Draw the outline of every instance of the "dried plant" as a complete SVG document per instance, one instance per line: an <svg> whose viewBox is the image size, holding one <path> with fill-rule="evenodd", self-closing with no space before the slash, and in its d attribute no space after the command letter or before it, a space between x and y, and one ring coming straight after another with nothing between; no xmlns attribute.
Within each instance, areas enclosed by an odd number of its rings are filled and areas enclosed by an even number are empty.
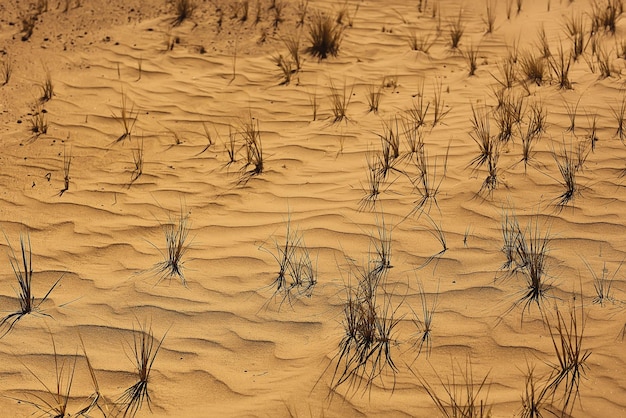
<svg viewBox="0 0 626 418"><path fill-rule="evenodd" d="M184 263L183 259L189 248L188 236L189 232L189 214L185 212L185 208L181 207L178 217L173 217L170 213L168 222L161 225L165 237L166 245L165 253L153 244L152 245L161 253L163 260L155 265L152 270L158 275L158 283L165 279L170 280L177 277L185 287L186 285L186 279L183 271Z"/></svg>
<svg viewBox="0 0 626 418"><path fill-rule="evenodd" d="M468 64L469 70L469 76L474 76L478 65L477 61L478 57L479 49L476 45L476 47L471 43L469 47L468 47L462 52L463 56Z"/></svg>
<svg viewBox="0 0 626 418"><path fill-rule="evenodd" d="M381 98L382 94L382 85L370 84L368 87L366 96L368 103L369 108L368 112L378 113Z"/></svg>
<svg viewBox="0 0 626 418"><path fill-rule="evenodd" d="M445 102L442 96L442 83L441 79L435 79L433 86L434 94L432 103L433 105L433 127L441 123L442 119L450 112L451 108L449 106L446 110L445 106Z"/></svg>
<svg viewBox="0 0 626 418"><path fill-rule="evenodd" d="M440 390L436 389L427 379L420 375L416 375L420 383L431 399L441 416L448 418L487 418L491 416L491 407L487 406L488 390L486 386L489 373L486 374L482 380L475 380L471 361L467 358L464 369L457 362L457 366L461 377L458 381L454 363L452 367L452 377L444 382L440 375L434 372L441 388Z"/></svg>
<svg viewBox="0 0 626 418"><path fill-rule="evenodd" d="M65 192L69 190L70 178L70 169L72 157L71 147L68 155L67 150L68 149L64 148L63 164L64 180L64 187L59 191L59 196L62 196Z"/></svg>
<svg viewBox="0 0 626 418"><path fill-rule="evenodd" d="M414 316L413 322L418 332L412 337L413 343L413 347L417 348L417 357L424 351L427 357L429 357L432 349L432 342L433 320L437 309L439 294L439 283L436 292L430 297L431 301L430 305L422 282L418 280L417 282L422 310L422 319L412 309Z"/></svg>
<svg viewBox="0 0 626 418"><path fill-rule="evenodd" d="M3 86L8 84L10 80L13 70L13 65L11 60L7 57L0 64L0 82L1 80Z"/></svg>
<svg viewBox="0 0 626 418"><path fill-rule="evenodd" d="M414 30L409 33L407 37L407 42L412 50L422 52L425 54L429 54L429 51L436 41L436 37L432 37L430 33L422 34L424 33L418 33Z"/></svg>
<svg viewBox="0 0 626 418"><path fill-rule="evenodd" d="M573 59L573 55L572 51L564 52L562 44L560 44L557 56L553 55L547 60L552 73L555 78L556 78L559 89L571 89L572 85L569 79L569 72Z"/></svg>
<svg viewBox="0 0 626 418"><path fill-rule="evenodd" d="M347 85L345 81L342 89L336 88L332 79L329 80L330 88L330 98L331 102L332 110L334 117L333 122L339 122L343 120L347 120L347 109L351 101L354 88L354 83L348 91Z"/></svg>
<svg viewBox="0 0 626 418"><path fill-rule="evenodd" d="M548 324L557 361L553 366L554 376L551 380L549 387L555 392L563 385L563 412L571 414L574 404L580 397L579 391L581 378L585 377L588 369L587 361L592 352L583 348L584 331L586 319L584 315L584 305L581 309L581 316L579 320L575 304L571 309L569 315L569 322L559 310L555 307L557 320L556 325Z"/></svg>
<svg viewBox="0 0 626 418"><path fill-rule="evenodd" d="M317 13L312 16L312 20L309 26L308 33L308 37L310 45L306 48L306 52L319 59L325 59L331 56L337 56L343 36L343 26L335 22L330 16L321 13Z"/></svg>
<svg viewBox="0 0 626 418"><path fill-rule="evenodd" d="M181 25L185 20L191 19L192 15L196 8L194 0L174 0L174 8L175 16L172 20L172 25L177 26Z"/></svg>
<svg viewBox="0 0 626 418"><path fill-rule="evenodd" d="M31 243L29 235L20 235L20 257L19 259L9 241L7 236L5 235L9 251L9 261L18 284L17 297L19 305L18 310L5 316L0 321L0 339L7 335L13 329L17 322L27 314L40 315L50 317L50 315L43 312L40 307L48 298L51 293L60 282L61 278L57 279L42 298L37 301L32 292L32 282L33 276Z"/></svg>
<svg viewBox="0 0 626 418"><path fill-rule="evenodd" d="M485 32L489 34L493 32L496 18L496 2L493 0L485 0L486 14L486 18L482 18L487 27Z"/></svg>
<svg viewBox="0 0 626 418"><path fill-rule="evenodd" d="M132 354L132 360L134 363L137 382L124 391L124 392L117 401L120 412L123 418L130 417L134 417L142 407L144 403L151 409L151 400L148 388L149 380L153 365L157 355L167 334L167 331L160 340L156 340L150 323L138 324L138 329L133 328L133 343L130 347Z"/></svg>
<svg viewBox="0 0 626 418"><path fill-rule="evenodd" d="M137 120L138 115L138 111L136 111L133 103L129 110L128 103L128 98L122 89L121 96L121 106L119 115L113 114L113 118L121 124L123 129L123 133L117 138L115 142L120 142L127 138L131 139L131 133Z"/></svg>
<svg viewBox="0 0 626 418"><path fill-rule="evenodd" d="M465 30L465 24L462 20L462 9L460 9L458 15L456 19L449 22L449 30L450 44L452 49L457 49Z"/></svg>
<svg viewBox="0 0 626 418"><path fill-rule="evenodd" d="M623 143L626 136L626 94L622 93L622 98L617 107L610 106L611 112L615 121L617 126L615 134Z"/></svg>

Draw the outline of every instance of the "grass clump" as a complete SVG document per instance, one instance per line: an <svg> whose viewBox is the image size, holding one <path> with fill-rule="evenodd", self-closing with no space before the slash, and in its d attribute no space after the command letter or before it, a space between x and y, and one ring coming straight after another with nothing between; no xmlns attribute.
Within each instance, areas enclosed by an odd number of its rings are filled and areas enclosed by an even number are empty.
<svg viewBox="0 0 626 418"><path fill-rule="evenodd" d="M450 418L486 418L491 416L491 407L488 406L488 387L486 387L489 372L480 380L475 380L471 361L467 359L464 368L457 363L460 376L460 380L453 364L452 369L452 377L444 382L440 375L435 372L436 376L442 389L436 389L428 380L421 376L418 376L420 383L431 399L439 412L443 417Z"/></svg>
<svg viewBox="0 0 626 418"><path fill-rule="evenodd" d="M174 10L175 16L172 20L172 26L179 26L186 20L190 19L195 11L196 7L194 0L174 0Z"/></svg>
<svg viewBox="0 0 626 418"><path fill-rule="evenodd" d="M46 118L47 111L42 107L40 103L36 103L35 107L29 119L30 129L32 133L32 139L35 139L42 135L47 133L48 126L47 117Z"/></svg>
<svg viewBox="0 0 626 418"><path fill-rule="evenodd" d="M32 266L32 254L31 243L29 235L20 235L20 251L18 257L5 234L9 250L9 261L18 285L17 290L17 299L20 307L14 312L7 315L0 320L0 338L6 336L14 327L19 320L28 314L35 314L50 317L50 315L43 312L40 308L58 284L61 278L57 279L42 298L37 301L32 291L32 281L34 272Z"/></svg>
<svg viewBox="0 0 626 418"><path fill-rule="evenodd" d="M151 408L151 400L148 388L149 380L153 365L157 355L167 334L167 331L160 340L157 340L154 335L151 324L146 323L138 325L138 329L133 328L133 343L130 347L133 362L135 366L135 371L137 382L124 391L117 401L120 413L123 418L130 417L134 417L142 407L145 402L150 410Z"/></svg>
<svg viewBox="0 0 626 418"><path fill-rule="evenodd" d="M64 187L59 191L59 196L62 196L65 192L69 190L70 178L70 169L71 165L72 155L71 148L69 154L68 154L66 149L64 149L63 161L64 183Z"/></svg>
<svg viewBox="0 0 626 418"><path fill-rule="evenodd" d="M575 402L580 396L579 390L581 378L585 377L588 369L587 361L592 352L583 348L584 330L585 326L584 307L582 308L581 319L578 318L576 307L572 306L568 319L556 307L556 314L557 320L556 325L549 324L550 333L557 360L552 366L554 372L549 386L555 393L561 386L563 390L562 403L564 413L571 413Z"/></svg>
<svg viewBox="0 0 626 418"><path fill-rule="evenodd" d="M113 114L113 118L121 124L123 129L123 133L117 138L115 142L120 142L127 138L131 139L131 133L137 120L138 115L138 111L136 111L133 103L129 110L128 103L128 98L126 94L122 90L121 97L121 104L120 111L119 115Z"/></svg>
<svg viewBox="0 0 626 418"><path fill-rule="evenodd" d="M185 287L186 285L186 279L184 275L183 268L184 263L183 258L189 248L188 238L189 230L189 214L185 213L185 209L181 207L178 217L169 216L169 222L161 225L165 237L166 245L165 253L155 246L161 254L163 258L162 262L156 264L153 269L159 277L157 283L165 279L171 280L173 278L178 278Z"/></svg>
<svg viewBox="0 0 626 418"><path fill-rule="evenodd" d="M417 349L417 354L418 358L422 351L429 357L432 349L432 341L433 319L438 305L439 287L431 298L431 302L429 305L427 296L422 282L418 280L418 288L422 310L422 315L421 319L413 310L414 317L413 322L417 329L417 333L414 335L413 342L413 347Z"/></svg>
<svg viewBox="0 0 626 418"><path fill-rule="evenodd" d="M304 237L297 229L293 230L291 224L291 220L289 217L286 223L286 231L284 240L281 244L275 237L273 240L275 253L263 246L258 247L271 254L279 266L279 269L274 280L270 286L273 288L273 299L280 298L279 309L286 300L291 307L295 298L299 298L303 296L310 297L317 283L317 272L309 250L304 241Z"/></svg>
<svg viewBox="0 0 626 418"><path fill-rule="evenodd" d="M349 90L345 81L342 89L335 87L334 83L331 78L329 81L331 108L334 116L333 123L339 122L343 120L347 120L347 109L351 101L353 93L354 87L354 83Z"/></svg>
<svg viewBox="0 0 626 418"><path fill-rule="evenodd" d="M450 45L452 49L458 49L460 41L465 31L465 24L462 20L462 9L460 9L458 15L456 19L449 22L449 31Z"/></svg>
<svg viewBox="0 0 626 418"><path fill-rule="evenodd" d="M310 45L306 48L306 52L319 59L326 59L330 56L337 57L343 36L343 26L332 19L332 17L319 12L312 15L311 22L308 29L308 39Z"/></svg>

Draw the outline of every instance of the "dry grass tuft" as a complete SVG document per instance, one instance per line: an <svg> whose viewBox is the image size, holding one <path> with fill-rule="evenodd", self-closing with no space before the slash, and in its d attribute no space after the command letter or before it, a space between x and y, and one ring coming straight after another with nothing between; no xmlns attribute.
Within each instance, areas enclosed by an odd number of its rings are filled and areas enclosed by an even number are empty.
<svg viewBox="0 0 626 418"><path fill-rule="evenodd" d="M133 328L133 344L130 346L132 357L131 361L135 364L135 370L137 382L124 391L117 401L119 412L123 418L130 417L134 417L142 407L145 402L150 410L151 408L151 400L148 385L151 371L156 357L167 334L167 331L159 341L154 336L151 324L145 323L138 325L138 329Z"/></svg>
<svg viewBox="0 0 626 418"><path fill-rule="evenodd" d="M339 50L343 36L344 27L336 22L329 16L318 12L312 16L308 31L308 37L310 45L306 48L306 52L319 59L326 59L330 56L334 57L338 55Z"/></svg>

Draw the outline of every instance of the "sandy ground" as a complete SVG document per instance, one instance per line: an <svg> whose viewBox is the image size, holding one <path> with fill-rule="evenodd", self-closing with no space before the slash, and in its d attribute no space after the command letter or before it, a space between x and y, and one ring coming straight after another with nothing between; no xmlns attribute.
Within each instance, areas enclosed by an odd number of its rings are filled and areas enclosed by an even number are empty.
<svg viewBox="0 0 626 418"><path fill-rule="evenodd" d="M578 397L564 408L564 384L541 404L543 416L626 417L626 364L622 331L626 323L623 303L626 224L624 180L626 149L616 133L615 112L622 105L625 61L617 56L626 28L619 19L615 34L599 33L596 40L609 54L611 76L601 78L590 42L570 70L571 89L561 89L547 65L542 85L515 81L510 94L521 99L527 116L533 104L545 107L548 127L538 138L527 167L521 160L526 116L500 150L496 190L479 192L487 171L468 166L479 150L472 137L472 107L495 113L503 63L518 49L538 54L538 31L543 27L553 54L572 48L565 22L581 15L589 37L591 5L585 1L527 0L506 19L506 2L496 2L494 32L486 33L486 9L484 1L427 1L420 13L417 1L310 1L304 26L298 25L298 2L286 1L277 28L270 0L251 1L248 19L242 22L241 2L199 1L191 18L174 27L174 6L161 0L68 1L51 0L45 10L23 1L0 4L0 58L13 67L9 82L1 87L0 226L4 234L0 276L0 309L5 317L19 309L9 243L21 261L19 236L31 237L35 312L23 316L0 340L0 407L5 417L48 416L59 375L63 395L73 374L67 412L72 417L87 405L95 390L84 353L91 363L102 397L90 416L120 416L119 397L137 381L132 344L141 326L150 326L159 347L148 382L151 411L145 401L136 416L210 417L277 416L435 416L439 413L425 389L426 381L440 397L454 378L459 399L472 381L478 397L496 418L522 414L526 375L533 366L539 392L557 360L552 336L559 341L557 308L569 328L571 311L575 313L584 356ZM390 243L391 265L378 289L379 315L397 319L386 345L396 368L382 363L380 375L367 381L368 366L338 386L339 345L344 335L346 292L373 265L381 236ZM381 138L420 99L430 103L422 133L430 176L439 193L418 210L417 170L402 135L399 156L375 199L368 200L368 163L381 154ZM502 232L505 209L515 213L524 232L529 221L550 238L543 280L550 285L539 305L519 303L527 289L523 269L506 274ZM302 49L308 46L307 27L316 10L335 17L343 10L344 34L338 56L321 61L305 53L301 70L286 85L274 58L288 53L282 40L300 33ZM288 224L309 251L317 285L288 299L276 287L278 246L284 243ZM166 253L164 227L182 214L189 228L183 269L186 287L178 277L163 277L155 268ZM564 190L555 154L576 153L581 143L590 154L577 171L577 192L565 206L555 204ZM249 121L260 130L264 160L263 173L247 177L241 129ZM430 343L419 349L422 297L434 311ZM350 97L346 120L335 122L331 104L332 86ZM461 11L464 30L459 49L451 49L449 30ZM434 41L428 53L412 51L407 40L413 32ZM594 274L612 288L602 304L595 303ZM35 134L30 123L38 111L46 117L47 133ZM36 15L33 35L23 42L22 17ZM123 99L131 121L130 136L117 141L125 130L120 120ZM471 77L465 55L472 46L478 48L476 73ZM437 86L441 86L443 120L433 123ZM55 92L44 104L39 98L48 72ZM143 173L134 180L134 157L143 142ZM379 112L369 112L368 91L380 91ZM230 164L226 146L231 135L236 140L236 162ZM70 163L68 191L64 190L64 157ZM573 133L568 112L578 105ZM444 252L435 230L439 228L447 244ZM499 133L492 113L491 134ZM214 142L209 148L205 126Z"/></svg>

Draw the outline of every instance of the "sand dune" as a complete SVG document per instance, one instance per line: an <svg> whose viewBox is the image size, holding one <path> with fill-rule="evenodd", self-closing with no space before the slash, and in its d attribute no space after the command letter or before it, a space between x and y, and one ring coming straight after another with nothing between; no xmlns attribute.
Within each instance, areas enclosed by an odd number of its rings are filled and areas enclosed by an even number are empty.
<svg viewBox="0 0 626 418"><path fill-rule="evenodd" d="M198 1L191 17L175 25L175 1L71 1L0 5L0 65L0 75L10 67L9 81L1 87L0 226L5 236L0 274L0 309L7 318L0 330L0 406L5 416L47 415L58 406L53 396L60 375L63 393L73 375L66 413L72 417L88 406L96 391L89 363L102 395L89 416L124 416L123 393L137 381L134 350L142 335L158 347L148 382L149 400L137 405L136 416L231 417L284 416L442 416L427 391L445 397L445 385L455 379L459 398L471 384L491 417L530 416L523 402L530 372L538 390L548 388L539 408L543 416L626 417L624 274L625 242L624 148L617 119L624 116L624 22L618 17L615 34L603 27L592 32L593 6L622 5L618 0L493 2L425 1ZM380 279L374 289L378 327L372 355L357 369L340 347L350 335L345 314L356 300L365 313L364 282ZM529 265L522 265L518 254L508 267L503 237L508 226L536 246L546 237L545 262L541 271L541 297L529 297ZM306 53L308 30L319 11L344 31L337 57L320 60ZM582 336L580 374L568 391L569 376L555 383L559 331L569 330L576 319L575 336ZM23 270L20 239L32 254L34 312L11 317L20 307L13 264ZM493 177L475 158L480 154L472 114L488 115L497 152ZM570 63L571 88L560 88L557 71L560 47L568 55L574 44L567 30L581 18L584 52ZM186 234L179 275L170 273L164 231L181 223ZM277 64L279 55L290 60L286 44L290 36L298 36L303 67L286 81ZM545 120L525 161L522 144L535 109L543 109ZM245 135L259 131L264 165L259 173L244 144ZM288 229L293 245L290 268L285 278L289 293L276 282ZM506 138L499 111L517 103L521 108ZM539 59L543 79L536 83L523 75L524 60ZM399 138L398 156L384 161L382 149L389 135ZM451 48L450 30L459 19L464 30L458 48ZM559 169L575 173L575 189L569 196ZM35 16L33 34L23 42L23 19ZM52 98L40 101L47 73L55 89ZM495 7L494 29L487 34L487 3ZM332 99L348 102L345 118L336 115ZM552 56L540 59L542 27ZM467 57L475 47L477 70L470 77ZM423 153L411 152L410 139L423 142ZM430 311L433 325L425 338L423 321ZM505 89L507 64L513 69L512 87ZM411 125L420 111L426 113L422 126ZM377 111L371 110L372 93L380 99ZM32 130L39 117L47 132ZM411 50L412 40L427 50ZM297 24L307 3L304 25ZM386 177L378 170L388 161ZM604 62L611 75L601 76ZM304 283L290 282L301 273Z"/></svg>

